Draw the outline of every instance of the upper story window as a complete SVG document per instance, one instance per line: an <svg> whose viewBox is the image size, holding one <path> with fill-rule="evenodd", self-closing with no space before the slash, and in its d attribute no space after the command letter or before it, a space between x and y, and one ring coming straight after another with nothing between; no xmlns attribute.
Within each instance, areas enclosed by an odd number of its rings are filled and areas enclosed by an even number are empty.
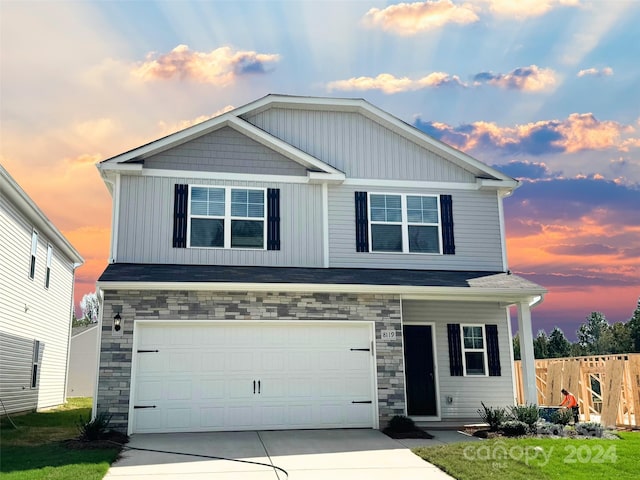
<svg viewBox="0 0 640 480"><path fill-rule="evenodd" d="M427 253L438 254L442 253L440 226L440 216L439 197L434 195L383 194L369 193L369 223L371 252Z"/></svg>
<svg viewBox="0 0 640 480"><path fill-rule="evenodd" d="M474 375L485 376L487 371L487 351L483 325L461 325L462 333L462 355L464 370L464 374L468 376Z"/></svg>
<svg viewBox="0 0 640 480"><path fill-rule="evenodd" d="M230 187L205 187L191 186L190 191L189 216L189 229L188 238L190 247L234 248L265 249L266 212L265 205L265 189L250 189Z"/></svg>
<svg viewBox="0 0 640 480"><path fill-rule="evenodd" d="M35 275L35 270L37 250L38 240L38 234L34 229L32 233L31 252L30 263L29 278L33 279Z"/></svg>
<svg viewBox="0 0 640 480"><path fill-rule="evenodd" d="M50 243L47 247L47 260L46 267L45 284L45 288L49 288L50 283L51 271L53 253L53 249Z"/></svg>

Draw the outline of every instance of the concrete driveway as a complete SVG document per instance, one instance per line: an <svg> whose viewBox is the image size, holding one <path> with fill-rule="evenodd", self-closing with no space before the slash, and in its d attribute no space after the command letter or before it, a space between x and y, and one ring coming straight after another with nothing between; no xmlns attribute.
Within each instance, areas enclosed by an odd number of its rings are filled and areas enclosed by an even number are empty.
<svg viewBox="0 0 640 480"><path fill-rule="evenodd" d="M413 454L407 447L376 430L331 430L269 431L162 434L138 434L131 437L130 447L169 452L177 452L262 463L267 465L260 465L217 459L135 450L124 451L121 458L108 470L105 480L155 479L166 480L225 480L229 479L264 480L344 480L412 479L451 480L450 476ZM281 467L288 475L272 467Z"/></svg>

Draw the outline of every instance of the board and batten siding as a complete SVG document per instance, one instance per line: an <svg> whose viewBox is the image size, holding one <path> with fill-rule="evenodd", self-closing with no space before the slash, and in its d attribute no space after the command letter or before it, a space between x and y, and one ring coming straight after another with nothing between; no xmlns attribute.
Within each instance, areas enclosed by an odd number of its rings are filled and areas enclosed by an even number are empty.
<svg viewBox="0 0 640 480"><path fill-rule="evenodd" d="M243 117L246 121L289 143L345 173L348 178L361 178L453 182L475 182L475 176L470 172L418 145L380 124L361 114L349 112L317 111L298 109L272 108L265 111Z"/></svg>
<svg viewBox="0 0 640 480"><path fill-rule="evenodd" d="M318 185L262 182L206 180L166 177L137 176L122 176L116 261L122 263L190 264L246 265L261 266L296 266L319 267L323 265L322 202L322 186ZM173 224L174 184L184 184L214 186L234 186L250 188L280 188L281 240L281 250L222 249L214 248L172 248Z"/></svg>
<svg viewBox="0 0 640 480"><path fill-rule="evenodd" d="M417 300L403 300L402 305L403 323L414 323L431 322L435 323L435 339L439 386L439 395L438 399L442 420L479 418L477 412L483 402L488 406L506 406L515 404L512 372L513 364L510 354L510 339L508 334L507 315L506 308L494 303L460 301L456 302ZM451 376L450 371L447 328L448 323L463 324L497 324L501 371L501 376ZM450 397L454 400L449 404L446 397Z"/></svg>
<svg viewBox="0 0 640 480"><path fill-rule="evenodd" d="M240 133L227 126L219 130L197 138L146 159L144 163L144 168L217 172L307 176L306 168Z"/></svg>
<svg viewBox="0 0 640 480"><path fill-rule="evenodd" d="M59 405L64 402L74 274L72 261L62 255L53 243L39 231L34 279L29 278L31 251L32 226L18 210L4 197L0 196L0 296L0 331L3 335L0 389L0 396L9 412L46 408ZM30 387L33 347L34 340L40 340L40 359L38 385L35 404L33 400L34 394ZM45 288L46 263L48 242L54 246L49 289ZM11 350L11 363L4 363Z"/></svg>
<svg viewBox="0 0 640 480"><path fill-rule="evenodd" d="M502 245L500 232L498 204L499 200L496 192L472 190L436 190L390 187L375 187L341 185L329 187L329 258L331 267L352 268L400 268L450 270L502 271ZM443 255L400 253L356 252L355 237L355 191L386 193L452 194L455 244L455 255Z"/></svg>
<svg viewBox="0 0 640 480"><path fill-rule="evenodd" d="M69 370L67 382L67 393L68 397L93 397L94 393L97 368L98 367L99 329L99 325L95 324L85 330L71 337L71 341L69 359Z"/></svg>

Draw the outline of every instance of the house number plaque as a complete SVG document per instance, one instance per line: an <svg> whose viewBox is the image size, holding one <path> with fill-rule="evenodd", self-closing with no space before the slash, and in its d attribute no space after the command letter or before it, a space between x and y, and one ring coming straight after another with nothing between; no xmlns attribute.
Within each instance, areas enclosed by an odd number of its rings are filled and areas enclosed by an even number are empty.
<svg viewBox="0 0 640 480"><path fill-rule="evenodd" d="M382 330L380 333L380 338L384 340L392 340L396 339L396 330Z"/></svg>

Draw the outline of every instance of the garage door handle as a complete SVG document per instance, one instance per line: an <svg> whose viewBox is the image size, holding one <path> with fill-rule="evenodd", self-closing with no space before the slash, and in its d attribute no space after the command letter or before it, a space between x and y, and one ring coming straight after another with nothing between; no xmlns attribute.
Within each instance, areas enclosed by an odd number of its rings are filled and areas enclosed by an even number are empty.
<svg viewBox="0 0 640 480"><path fill-rule="evenodd" d="M154 405L148 406L138 405L134 405L134 409L143 409L152 408L156 408L156 406Z"/></svg>
<svg viewBox="0 0 640 480"><path fill-rule="evenodd" d="M258 394L262 393L261 392L261 382L259 379L258 384Z"/></svg>
<svg viewBox="0 0 640 480"><path fill-rule="evenodd" d="M373 402L371 401L352 401L352 404L370 404Z"/></svg>
<svg viewBox="0 0 640 480"><path fill-rule="evenodd" d="M254 379L253 384L253 394L257 393L256 392L256 382Z"/></svg>

